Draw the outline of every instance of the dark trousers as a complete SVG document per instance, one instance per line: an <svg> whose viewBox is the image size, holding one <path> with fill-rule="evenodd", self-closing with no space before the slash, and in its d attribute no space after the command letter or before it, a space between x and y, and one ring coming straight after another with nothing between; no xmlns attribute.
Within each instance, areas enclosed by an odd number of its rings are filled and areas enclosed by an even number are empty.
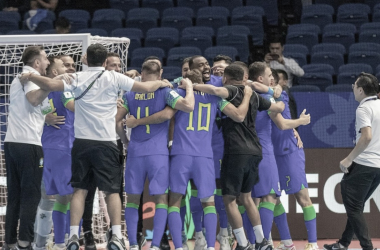
<svg viewBox="0 0 380 250"><path fill-rule="evenodd" d="M34 238L34 224L38 205L41 198L41 183L43 171L43 151L41 146L29 144L6 142L4 144L5 159L7 175L7 210L5 222L5 242L8 244L15 244L17 241L17 229L19 219L19 240L23 241L32 242Z"/></svg>
<svg viewBox="0 0 380 250"><path fill-rule="evenodd" d="M372 250L373 246L369 234L367 225L363 213L365 203L376 189L380 182L380 168L369 167L353 162L349 169L349 173L344 175L341 182L341 192L348 219L345 230L343 233L339 243L346 247L348 247L355 233L363 250Z"/></svg>

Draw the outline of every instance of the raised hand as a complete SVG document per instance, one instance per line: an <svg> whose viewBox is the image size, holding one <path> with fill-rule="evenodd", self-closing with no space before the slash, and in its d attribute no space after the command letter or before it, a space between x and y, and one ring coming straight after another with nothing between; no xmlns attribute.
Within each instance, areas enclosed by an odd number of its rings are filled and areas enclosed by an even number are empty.
<svg viewBox="0 0 380 250"><path fill-rule="evenodd" d="M299 118L301 121L303 126L304 125L308 125L310 123L311 119L310 114L306 114L306 109L304 109L302 113L301 113Z"/></svg>

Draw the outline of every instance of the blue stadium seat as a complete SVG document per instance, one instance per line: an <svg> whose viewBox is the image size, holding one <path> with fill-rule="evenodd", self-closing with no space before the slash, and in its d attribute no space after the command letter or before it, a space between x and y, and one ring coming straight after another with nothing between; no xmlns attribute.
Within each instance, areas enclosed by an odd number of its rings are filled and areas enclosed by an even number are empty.
<svg viewBox="0 0 380 250"><path fill-rule="evenodd" d="M334 67L334 74L338 74L339 67L344 64L344 61L343 54L334 52L317 52L311 55L311 63L314 64L328 64Z"/></svg>
<svg viewBox="0 0 380 250"><path fill-rule="evenodd" d="M306 24L313 24L318 25L322 30L325 25L333 23L333 15L321 9L319 13L317 10L316 10L308 12L303 11L301 18L301 23ZM332 11L333 9L331 6L327 5L322 5L325 6L331 7ZM313 6L315 5L311 5L309 6Z"/></svg>
<svg viewBox="0 0 380 250"><path fill-rule="evenodd" d="M246 5L249 6L253 6L262 7L265 13L265 15L267 19L268 24L271 25L277 26L278 24L279 15L278 10L277 0L246 0Z"/></svg>
<svg viewBox="0 0 380 250"><path fill-rule="evenodd" d="M305 73L304 76L300 77L298 81L300 85L314 85L318 86L321 90L323 90L328 86L333 85L332 76L334 73L334 69L331 65L323 64L308 64L310 65L305 65L301 68L303 68Z"/></svg>
<svg viewBox="0 0 380 250"><path fill-rule="evenodd" d="M235 47L238 51L238 55L241 61L248 63L249 54L249 44L247 35L241 34L233 34L235 35L227 34L218 34L217 39L216 37L217 45L218 46L228 46Z"/></svg>
<svg viewBox="0 0 380 250"><path fill-rule="evenodd" d="M338 31L336 32L324 32L322 36L322 42L325 43L338 43L343 45L344 47L345 45L346 51L354 42L355 44L355 37L353 33L344 31Z"/></svg>
<svg viewBox="0 0 380 250"><path fill-rule="evenodd" d="M0 32L4 33L8 33L10 31L19 29L19 21L15 18L11 17L11 15L4 15L2 14L7 13L6 11L2 11L0 14Z"/></svg>
<svg viewBox="0 0 380 250"><path fill-rule="evenodd" d="M54 25L53 24L56 19L55 13L51 11L47 11L47 16L39 22L37 27L36 27L34 31L37 33L40 33L48 29L53 29L54 27ZM27 29L26 21L30 16L29 12L27 12L24 14L24 18L23 25L24 29Z"/></svg>
<svg viewBox="0 0 380 250"><path fill-rule="evenodd" d="M130 9L139 8L139 0L109 0L110 6L110 7L114 9L118 9L122 10L125 14L126 15Z"/></svg>
<svg viewBox="0 0 380 250"><path fill-rule="evenodd" d="M107 31L110 36L112 31L112 30L123 27L123 21L125 18L125 14L122 10L116 9L99 9L94 12L94 16L91 23L92 23L92 28L96 28L103 29Z"/></svg>
<svg viewBox="0 0 380 250"><path fill-rule="evenodd" d="M317 34L318 33L301 31L299 32L288 33L286 37L286 43L289 44L301 44L307 46L309 50L310 51L313 46L318 43L318 36Z"/></svg>
<svg viewBox="0 0 380 250"><path fill-rule="evenodd" d="M192 18L186 16L182 16L178 15L179 16L164 16L161 21L161 27L170 27L178 29L180 31L187 27L191 27L193 24Z"/></svg>
<svg viewBox="0 0 380 250"><path fill-rule="evenodd" d="M362 52L358 51L360 52L350 52L348 56L348 63L362 63L366 64L371 65L371 66L374 72L375 70L377 65L379 64L380 60L380 51L376 52L368 51L367 52L363 51Z"/></svg>
<svg viewBox="0 0 380 250"><path fill-rule="evenodd" d="M303 7L302 12L303 14L307 13L314 14L323 14L334 15L335 11L333 7L334 6L332 6L328 4L312 4Z"/></svg>
<svg viewBox="0 0 380 250"><path fill-rule="evenodd" d="M380 10L380 2L377 0L375 1L379 2L375 4L373 8L373 13L379 12Z"/></svg>
<svg viewBox="0 0 380 250"><path fill-rule="evenodd" d="M229 10L223 7L204 7L199 9L197 14L196 21L196 25L199 26L205 26L212 27L215 31L220 27L227 25L228 25L228 22Z"/></svg>
<svg viewBox="0 0 380 250"><path fill-rule="evenodd" d="M365 52L369 51L374 52L380 52L380 45L376 43L354 43L356 44L352 44L349 48L349 53L354 52Z"/></svg>
<svg viewBox="0 0 380 250"><path fill-rule="evenodd" d="M308 49L305 45L295 44L285 44L283 53L285 57L293 58L301 67L306 64L307 64L307 55L309 54L309 50Z"/></svg>
<svg viewBox="0 0 380 250"><path fill-rule="evenodd" d="M305 24L298 24L290 25L288 28L288 33L293 33L308 32L315 33L319 35L320 33L321 35L321 30L318 25L313 24L309 24L307 23Z"/></svg>
<svg viewBox="0 0 380 250"><path fill-rule="evenodd" d="M154 47L145 47L143 48L139 48L135 49L132 53L131 60L131 67L140 67L141 69L142 64L145 59L146 58L150 56L155 56L159 58L162 63L163 58L165 58L165 52L163 49Z"/></svg>
<svg viewBox="0 0 380 250"><path fill-rule="evenodd" d="M380 44L380 29L376 31L364 31L360 32L359 37L359 42L373 43L377 43Z"/></svg>
<svg viewBox="0 0 380 250"><path fill-rule="evenodd" d="M141 46L141 40L143 37L143 33L140 29L134 28L120 28L112 31L111 36L114 37L126 37L130 39L130 41L129 50L132 51L137 48L140 48Z"/></svg>
<svg viewBox="0 0 380 250"><path fill-rule="evenodd" d="M243 1L241 0L211 0L211 6L219 6L224 7L228 9L232 9L239 6L243 6Z"/></svg>
<svg viewBox="0 0 380 250"><path fill-rule="evenodd" d="M167 66L173 66L180 67L182 66L182 62L185 58L190 57L196 55L200 55L202 54L200 49L196 47L177 47L170 49L168 53L167 64Z"/></svg>
<svg viewBox="0 0 380 250"><path fill-rule="evenodd" d="M263 20L263 16L265 15L264 11L261 7L249 6L243 7L237 7L233 9L231 16L231 25L242 25L248 27L252 36L253 44L256 45L263 45L264 33Z"/></svg>
<svg viewBox="0 0 380 250"><path fill-rule="evenodd" d="M208 0L177 0L177 6L180 7L188 7L193 9L195 13L196 12L197 12L199 8L205 7L208 6Z"/></svg>
<svg viewBox="0 0 380 250"><path fill-rule="evenodd" d="M145 46L148 47L156 47L164 49L166 52L171 48L178 44L179 40L179 31L175 28L166 27L163 27L159 28L153 28L148 30L146 35L145 42Z"/></svg>
<svg viewBox="0 0 380 250"><path fill-rule="evenodd" d="M360 32L369 31L378 31L380 28L380 22L372 22L368 23L365 23L360 26Z"/></svg>
<svg viewBox="0 0 380 250"><path fill-rule="evenodd" d="M162 78L171 81L181 76L182 72L182 71L181 67L169 66L164 66L163 69Z"/></svg>
<svg viewBox="0 0 380 250"><path fill-rule="evenodd" d="M305 73L326 73L332 75L333 75L335 70L334 69L331 65L325 64L307 64L309 65L304 65L302 68L304 69Z"/></svg>
<svg viewBox="0 0 380 250"><path fill-rule="evenodd" d="M329 24L324 27L323 29L323 33L330 32L340 32L342 31L351 33L355 34L357 31L357 29L355 25L348 23L332 23L334 24Z"/></svg>
<svg viewBox="0 0 380 250"><path fill-rule="evenodd" d="M324 0L314 0L314 3L317 4L326 4L331 6L336 10L338 7L338 1Z"/></svg>
<svg viewBox="0 0 380 250"><path fill-rule="evenodd" d="M363 23L367 23L369 20L368 16L371 12L369 5L357 3L352 3L350 4L343 4L338 7L337 18L337 22L344 23L351 23L355 25L358 29Z"/></svg>
<svg viewBox="0 0 380 250"><path fill-rule="evenodd" d="M40 34L57 34L57 33L56 29L49 29L44 31Z"/></svg>
<svg viewBox="0 0 380 250"><path fill-rule="evenodd" d="M310 85L297 85L292 87L291 86L290 91L291 93L300 92L321 92L320 88L318 86Z"/></svg>
<svg viewBox="0 0 380 250"><path fill-rule="evenodd" d="M157 27L157 23L159 18L159 14L158 10L150 8L137 8L129 11L128 12L126 23L126 27L131 28L137 28L141 29L144 33L145 34L148 30L148 29Z"/></svg>
<svg viewBox="0 0 380 250"><path fill-rule="evenodd" d="M78 30L87 28L90 26L88 26L90 18L90 14L88 11L76 9L72 9L70 10L64 10L59 13L59 16L67 18L70 22L71 26L71 32L74 33Z"/></svg>
<svg viewBox="0 0 380 250"><path fill-rule="evenodd" d="M373 74L373 70L371 66L367 64L344 64L346 65L342 65L339 69L339 73L348 73L359 74L362 72L364 72L368 73Z"/></svg>
<svg viewBox="0 0 380 250"><path fill-rule="evenodd" d="M351 87L351 84L354 84L356 81L361 72L359 73L350 73L346 72L344 73L340 73L337 77L337 84L340 85L347 85Z"/></svg>
<svg viewBox="0 0 380 250"><path fill-rule="evenodd" d="M9 32L5 35L32 35L37 34L36 32L29 30L14 30Z"/></svg>
<svg viewBox="0 0 380 250"><path fill-rule="evenodd" d="M86 29L81 29L76 32L77 33L89 33L93 36L108 36L108 35L107 31L103 29L88 28Z"/></svg>
<svg viewBox="0 0 380 250"><path fill-rule="evenodd" d="M375 22L380 22L380 11L376 11L378 12L374 12L372 16L372 21Z"/></svg>
<svg viewBox="0 0 380 250"><path fill-rule="evenodd" d="M229 26L224 26L219 28L217 32L218 37L220 35L227 34L232 36L235 35L246 35L246 36L250 35L250 30L248 27L241 25L227 25Z"/></svg>
<svg viewBox="0 0 380 250"><path fill-rule="evenodd" d="M343 84L341 85L333 85L326 88L325 91L326 92L334 93L339 92L352 92L352 86L351 86L347 84Z"/></svg>
<svg viewBox="0 0 380 250"><path fill-rule="evenodd" d="M376 68L376 69L375 73L379 73L380 71L380 63Z"/></svg>
<svg viewBox="0 0 380 250"><path fill-rule="evenodd" d="M212 37L214 34L214 30L210 27L205 27L198 26L194 27L189 27L185 28L182 32L182 35L180 39L180 45L183 46L193 46L197 47L203 51L207 48L212 46Z"/></svg>
<svg viewBox="0 0 380 250"><path fill-rule="evenodd" d="M194 17L194 13L193 9L192 9L188 7L170 7L172 8L168 8L163 11L163 17L172 16L183 16L187 17L192 18Z"/></svg>
<svg viewBox="0 0 380 250"><path fill-rule="evenodd" d="M283 54L285 57L294 59L298 64L298 65L302 67L302 66L307 64L307 55L302 53L294 52L284 52Z"/></svg>
<svg viewBox="0 0 380 250"><path fill-rule="evenodd" d="M150 8L157 9L160 13L162 15L164 10L168 8L174 7L174 5L173 0L142 0L142 7L145 8Z"/></svg>
<svg viewBox="0 0 380 250"><path fill-rule="evenodd" d="M312 54L318 53L321 52L328 53L330 52L339 53L343 55L346 53L346 49L345 48L342 44L334 43L320 43L322 44L317 44L313 46L311 53Z"/></svg>
<svg viewBox="0 0 380 250"><path fill-rule="evenodd" d="M370 6L371 9L373 9L376 4L380 3L380 1L378 0L365 0L364 3Z"/></svg>
<svg viewBox="0 0 380 250"><path fill-rule="evenodd" d="M215 47L210 47L205 50L204 55L210 64L213 62L213 58L216 56L221 54L226 55L230 57L234 60L238 54L238 52L236 48L227 46L213 46Z"/></svg>

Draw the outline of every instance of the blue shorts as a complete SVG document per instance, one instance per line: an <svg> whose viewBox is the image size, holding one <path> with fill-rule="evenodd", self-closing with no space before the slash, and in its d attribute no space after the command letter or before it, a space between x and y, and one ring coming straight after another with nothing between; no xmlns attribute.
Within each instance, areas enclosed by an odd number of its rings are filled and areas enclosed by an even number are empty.
<svg viewBox="0 0 380 250"><path fill-rule="evenodd" d="M216 179L220 179L220 174L222 162L223 156L223 150L222 152L218 151L213 151L213 157L215 172L215 177Z"/></svg>
<svg viewBox="0 0 380 250"><path fill-rule="evenodd" d="M149 181L149 189L150 195L157 195L164 194L168 188L169 184L169 155L149 155L151 156L131 157L127 157L125 172L125 189L126 193L131 194L141 194L143 191L146 178L148 177Z"/></svg>
<svg viewBox="0 0 380 250"><path fill-rule="evenodd" d="M252 197L258 198L263 197L270 194L275 194L278 198L281 194L279 179L276 162L273 154L263 154L263 158L259 165L258 169L259 175L259 181L252 189Z"/></svg>
<svg viewBox="0 0 380 250"><path fill-rule="evenodd" d="M292 194L297 193L304 188L308 188L306 177L305 168L305 155L303 149L299 149L289 154L283 155L277 155L275 156L278 168L278 172L279 176L281 189L285 190L286 194Z"/></svg>
<svg viewBox="0 0 380 250"><path fill-rule="evenodd" d="M47 148L43 148L44 154L44 162L43 179L47 195L59 195L63 196L68 195L73 193L73 189L70 182L72 176L71 163L71 149L65 150L60 150Z"/></svg>
<svg viewBox="0 0 380 250"><path fill-rule="evenodd" d="M170 168L170 188L171 192L179 193L185 196L189 180L193 179L194 183L198 190L198 198L202 199L208 197L213 196L216 187L215 182L215 175L214 162L212 158L201 157L184 155L175 155L171 157Z"/></svg>

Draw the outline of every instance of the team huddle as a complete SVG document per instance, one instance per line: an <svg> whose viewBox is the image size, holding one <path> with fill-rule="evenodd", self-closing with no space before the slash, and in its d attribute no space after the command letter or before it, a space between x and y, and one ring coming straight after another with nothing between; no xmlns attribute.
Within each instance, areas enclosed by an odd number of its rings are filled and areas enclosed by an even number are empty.
<svg viewBox="0 0 380 250"><path fill-rule="evenodd" d="M255 62L248 66L242 62L232 62L228 56L216 56L212 69L204 57L196 55L183 61L182 76L172 82L161 80L162 66L158 58L148 57L142 65L141 72L129 71L125 75L120 73L120 60L117 54L108 52L100 43L87 48L87 70L75 73L74 61L69 56L47 57L42 47L32 46L25 49L22 59L24 65L22 74L12 82L7 134L4 143L7 173L8 198L4 249L31 249L31 242L35 242L34 249L45 249L46 240L54 223L54 243L46 248L80 250L79 237L82 225L85 233L86 250L97 249L94 243L89 244L91 232L92 205L96 188L103 191L111 224L107 239L107 248L111 250L126 250L121 229L121 207L124 190L127 196L125 214L130 250L141 250L142 246L138 231L139 211L145 180L149 179L149 192L156 202L151 249L162 249L161 240L168 225L176 250L188 249L183 227L186 210L184 199L190 181L192 188L190 206L195 227L195 250L214 249L217 239L222 250L230 250L236 238L238 250L273 250L270 232L274 221L280 233L281 242L277 250L295 250L289 230L285 211L279 198L282 190L294 196L303 210L308 239L307 250L317 250L316 214L308 193L305 169L305 156L296 127L310 123L310 116L303 111L297 119L292 119L289 92L279 81L287 81L287 72L271 70L265 62ZM128 151L124 167L123 146ZM17 239L17 222L20 218L19 234ZM132 128L131 133L126 134L125 127ZM217 235L218 216L220 228Z"/></svg>

